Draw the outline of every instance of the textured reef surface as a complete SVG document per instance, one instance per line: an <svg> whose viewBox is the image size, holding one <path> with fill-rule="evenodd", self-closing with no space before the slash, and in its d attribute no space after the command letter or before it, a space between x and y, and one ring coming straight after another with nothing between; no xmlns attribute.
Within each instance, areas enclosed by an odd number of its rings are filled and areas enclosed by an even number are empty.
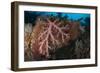
<svg viewBox="0 0 100 73"><path fill-rule="evenodd" d="M81 14L82 15L76 14L76 16L72 14L68 14L62 13L64 14L59 13L39 12L35 12L35 13L30 11L26 11L25 14L25 19L24 36L24 50L25 48L24 59L26 61L35 61L50 60L54 60L71 59L81 59L90 58L90 20L89 15ZM74 19L70 19L71 16Z"/></svg>

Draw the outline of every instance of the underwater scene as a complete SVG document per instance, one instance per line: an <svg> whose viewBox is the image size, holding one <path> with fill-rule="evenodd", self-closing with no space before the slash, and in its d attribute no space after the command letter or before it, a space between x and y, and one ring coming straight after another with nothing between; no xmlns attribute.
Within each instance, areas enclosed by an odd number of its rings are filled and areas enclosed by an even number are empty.
<svg viewBox="0 0 100 73"><path fill-rule="evenodd" d="M37 61L60 60L78 59L89 59L90 57L90 14L80 13L72 13L56 12L52 12L34 11L24 11L24 61Z"/></svg>

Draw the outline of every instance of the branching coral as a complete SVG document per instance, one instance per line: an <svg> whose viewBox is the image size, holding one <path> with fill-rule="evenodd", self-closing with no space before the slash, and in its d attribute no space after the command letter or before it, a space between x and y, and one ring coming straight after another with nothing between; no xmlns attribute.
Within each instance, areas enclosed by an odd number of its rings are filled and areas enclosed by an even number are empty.
<svg viewBox="0 0 100 73"><path fill-rule="evenodd" d="M70 36L67 31L68 29L69 31L69 27L67 23L65 26L60 26L62 25L62 21L61 23L58 19L56 19L53 21L52 21L48 18L46 19L47 23L46 21L44 25L45 25L43 28L43 30L40 34L36 40L38 43L37 47L38 46L37 50L38 49L40 54L45 56L48 57L49 57L49 50L56 50L54 49L59 48L63 46L69 41L70 37Z"/></svg>

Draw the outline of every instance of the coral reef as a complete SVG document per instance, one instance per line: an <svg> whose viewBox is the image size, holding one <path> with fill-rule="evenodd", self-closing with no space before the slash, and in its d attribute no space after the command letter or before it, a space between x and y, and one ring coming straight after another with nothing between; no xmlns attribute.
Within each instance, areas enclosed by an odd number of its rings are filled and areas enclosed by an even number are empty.
<svg viewBox="0 0 100 73"><path fill-rule="evenodd" d="M25 29L26 27L24 37L25 39L24 45L25 51L25 61L43 60L50 60L67 59L72 59L85 58L89 58L90 56L90 46L88 46L90 44L89 40L90 41L88 34L86 34L85 30L86 29L82 27L78 21L72 21L65 19L56 17L44 16L40 16L42 17L38 17L36 21L34 26L30 26L29 24L26 26L25 25ZM85 46L86 44L87 46ZM27 31L29 32L26 32Z"/></svg>

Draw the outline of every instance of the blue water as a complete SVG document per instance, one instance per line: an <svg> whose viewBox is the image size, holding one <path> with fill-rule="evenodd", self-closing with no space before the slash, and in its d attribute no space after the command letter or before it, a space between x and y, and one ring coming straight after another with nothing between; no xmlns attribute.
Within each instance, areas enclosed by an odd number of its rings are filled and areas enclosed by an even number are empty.
<svg viewBox="0 0 100 73"><path fill-rule="evenodd" d="M90 17L90 14L81 14L73 13L69 13L67 14L69 19L77 20L78 19L83 18Z"/></svg>
<svg viewBox="0 0 100 73"><path fill-rule="evenodd" d="M35 21L38 16L57 16L61 18L65 18L71 20L80 20L82 26L83 25L90 25L90 14L80 13L68 13L54 12L45 12L31 11L26 11L24 12L25 20L26 23L30 23L34 22L34 19Z"/></svg>
<svg viewBox="0 0 100 73"><path fill-rule="evenodd" d="M76 20L83 17L90 17L90 14L78 13L66 13L54 12L31 12L34 14L44 15L48 15L49 17L49 15L58 16L60 13L62 17L68 17L70 19Z"/></svg>

